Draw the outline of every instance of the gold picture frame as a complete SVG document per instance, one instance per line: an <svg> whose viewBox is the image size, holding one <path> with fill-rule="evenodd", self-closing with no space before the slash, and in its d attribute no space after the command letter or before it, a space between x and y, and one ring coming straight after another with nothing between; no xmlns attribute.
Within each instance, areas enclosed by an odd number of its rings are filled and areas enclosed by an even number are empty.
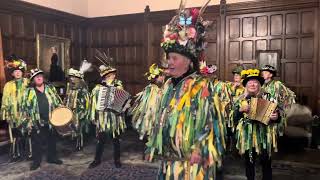
<svg viewBox="0 0 320 180"><path fill-rule="evenodd" d="M37 68L38 68L44 71L45 75L49 76L48 75L50 71L51 59L53 54L56 53L58 57L58 64L62 69L65 73L70 67L70 50L71 40L66 38L59 37L46 35L42 34L37 34L36 40L37 44Z"/></svg>

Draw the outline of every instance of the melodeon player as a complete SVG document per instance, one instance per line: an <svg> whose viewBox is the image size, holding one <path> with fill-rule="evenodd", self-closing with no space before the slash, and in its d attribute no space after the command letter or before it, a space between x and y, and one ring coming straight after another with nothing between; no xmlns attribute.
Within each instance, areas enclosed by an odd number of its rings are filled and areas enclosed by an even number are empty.
<svg viewBox="0 0 320 180"><path fill-rule="evenodd" d="M259 155L262 168L263 180L272 180L271 157L272 151L277 151L277 139L278 133L276 129L279 122L280 117L279 113L276 109L275 104L268 99L269 95L261 91L261 87L265 81L260 75L260 71L257 69L248 69L241 72L242 77L244 78L242 83L245 88L244 94L240 96L236 102L235 101L234 114L235 122L239 122L236 129L236 139L237 141L236 146L240 154L245 156L246 175L248 180L255 180L255 159ZM267 113L263 116L268 116L263 118L268 120L268 122L262 121L260 122L257 117L252 116L252 114L261 114L261 109L271 109L271 111L266 111ZM252 105L257 102L257 98L261 100L261 102L269 102L268 104L255 106L258 109L254 109ZM271 107L266 108L270 103Z"/></svg>
<svg viewBox="0 0 320 180"><path fill-rule="evenodd" d="M117 70L109 65L106 64L99 67L100 75L102 78L101 84L97 84L92 91L91 98L91 113L90 118L96 126L96 132L97 140L95 157L93 162L89 166L89 168L93 168L97 166L101 163L101 157L104 150L104 146L106 139L107 134L112 137L113 147L113 153L114 163L117 169L121 167L120 158L120 148L119 135L126 129L125 120L122 111L122 104L117 104L117 101L128 95L123 89L122 82L116 78L116 72Z"/></svg>

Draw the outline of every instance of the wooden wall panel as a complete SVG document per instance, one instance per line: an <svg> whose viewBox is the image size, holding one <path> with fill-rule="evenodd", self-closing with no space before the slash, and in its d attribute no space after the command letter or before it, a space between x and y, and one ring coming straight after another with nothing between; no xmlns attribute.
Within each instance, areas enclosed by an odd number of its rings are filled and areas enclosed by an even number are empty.
<svg viewBox="0 0 320 180"><path fill-rule="evenodd" d="M86 18L84 18L49 9L31 5L31 4L18 1L2 1L0 9L0 26L3 32L3 39L4 58L14 53L27 61L28 69L36 67L36 35L39 33L54 36L65 37L71 39L72 41L70 53L71 62L78 64L77 62L85 56L81 53L79 49L81 46L72 36L75 29L72 27L77 27L78 33L80 28L77 24L78 24ZM78 34L78 36L83 36L82 34Z"/></svg>
<svg viewBox="0 0 320 180"><path fill-rule="evenodd" d="M284 77L284 81L288 84L290 85L297 84L298 75L297 72L298 72L297 69L297 63L286 63L283 68L286 73L285 73Z"/></svg>
<svg viewBox="0 0 320 180"><path fill-rule="evenodd" d="M88 60L93 62L98 68L102 63L95 59L95 50L98 49L105 52L110 51L110 56L114 57L114 66L118 69L117 74L119 79L123 81L124 85L129 92L133 94L137 93L144 86L142 77L135 72L139 72L143 75L146 70L146 64L143 64L145 57L144 48L142 47L142 43L144 40L143 30L144 31L143 24L139 23L133 23L129 26L125 26L125 24L103 24L97 23L94 19L88 22L87 26L90 27L85 30L87 44L87 56Z"/></svg>
<svg viewBox="0 0 320 180"><path fill-rule="evenodd" d="M256 36L259 37L263 37L268 35L268 16L260 16L256 17L256 23L257 21L256 30Z"/></svg>
<svg viewBox="0 0 320 180"><path fill-rule="evenodd" d="M320 8L318 0L292 0L258 1L229 4L221 0L221 6L210 6L204 14L205 20L213 20L213 25L206 34L208 42L206 53L207 64L214 64L218 66L218 75L223 80L230 80L232 76L231 72L232 68L239 64L249 68L256 65L256 50L281 50L281 79L296 92L299 100L303 100L314 109L316 108L316 95L320 87L320 80L318 76L320 67L319 38L320 21L319 14ZM163 26L169 22L172 16L176 14L174 10L159 12L151 12L148 6L144 13L111 17L83 18L40 7L34 7L29 4L21 3L14 4L8 0L0 9L0 26L2 30L5 56L17 50L16 54L23 54L31 66L35 65L35 38L37 33L66 37L72 40L71 54L72 64L78 66L81 59L86 58L98 66L99 62L94 59L95 49L105 50L110 49L110 53L116 60L116 66L119 70L119 78L123 80L130 93L135 93L143 89L146 83L144 73L152 63L159 62L163 57L163 52L160 46L162 35ZM320 103L320 92L317 97Z"/></svg>
<svg viewBox="0 0 320 180"><path fill-rule="evenodd" d="M299 57L298 56L298 39L296 38L287 38L289 39L285 39L285 54L284 58L290 59L295 58Z"/></svg>
<svg viewBox="0 0 320 180"><path fill-rule="evenodd" d="M283 15L281 14L277 14L275 15L271 15L270 18L270 22L271 20L270 24L271 24L270 26L271 30L270 31L270 35L281 35L283 32L283 28L282 30L283 26L282 27L283 23Z"/></svg>
<svg viewBox="0 0 320 180"><path fill-rule="evenodd" d="M314 50L318 45L316 37L318 36L315 29L315 25L318 20L316 16L317 12L315 8L307 8L291 9L275 11L250 13L242 13L226 16L227 25L226 30L226 45L227 43L226 55L227 73L235 66L234 60L246 66L256 66L256 50L281 50L281 75L280 79L296 92L298 101L299 101L315 109L315 104L317 85L316 80L318 79L317 70L315 63L320 60L316 57L320 50ZM237 36L239 29L242 29L242 37ZM232 77L228 74L224 74L227 78ZM252 27L254 33L252 36ZM241 49L240 55L238 49ZM253 42L255 45L251 46Z"/></svg>
<svg viewBox="0 0 320 180"><path fill-rule="evenodd" d="M242 28L243 26L242 31L243 37L252 37L254 34L254 20L251 16L251 18L245 18L247 17L243 18L243 24Z"/></svg>
<svg viewBox="0 0 320 180"><path fill-rule="evenodd" d="M315 19L315 15L314 13L316 12L310 11L304 11L306 12L301 12L301 33L304 34L313 33L314 31L314 25L315 25L314 21L310 21L314 19Z"/></svg>
<svg viewBox="0 0 320 180"><path fill-rule="evenodd" d="M301 58L306 59L312 59L314 55L314 38L312 37L305 37L301 38L301 47L300 45Z"/></svg>

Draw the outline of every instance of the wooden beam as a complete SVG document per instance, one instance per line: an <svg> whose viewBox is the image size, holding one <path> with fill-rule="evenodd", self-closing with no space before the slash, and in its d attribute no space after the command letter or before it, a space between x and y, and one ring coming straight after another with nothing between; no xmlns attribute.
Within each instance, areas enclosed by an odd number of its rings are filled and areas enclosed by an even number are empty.
<svg viewBox="0 0 320 180"><path fill-rule="evenodd" d="M218 39L218 49L220 69L219 71L220 73L220 78L226 80L228 76L227 73L228 72L226 68L228 68L227 65L228 65L226 61L225 54L225 43L226 23L226 0L220 0L220 27L217 39Z"/></svg>
<svg viewBox="0 0 320 180"><path fill-rule="evenodd" d="M2 46L2 42L1 29L0 30L0 91L2 94L4 86L4 85L6 81L5 75L4 64L3 50Z"/></svg>

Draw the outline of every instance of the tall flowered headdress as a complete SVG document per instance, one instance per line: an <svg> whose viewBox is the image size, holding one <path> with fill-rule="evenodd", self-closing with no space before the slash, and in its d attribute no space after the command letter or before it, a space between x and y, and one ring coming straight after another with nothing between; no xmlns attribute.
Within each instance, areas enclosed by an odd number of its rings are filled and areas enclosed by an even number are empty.
<svg viewBox="0 0 320 180"><path fill-rule="evenodd" d="M203 60L204 54L203 54L206 47L205 36L205 30L208 26L212 24L212 22L203 20L202 16L207 6L211 0L207 0L206 4L199 10L195 8L187 9L185 8L186 4L186 0L181 0L177 15L173 17L171 21L167 24L164 32L162 41L161 46L164 50L166 54L171 52L175 52L183 55L191 59L193 62L198 64L199 61Z"/></svg>

